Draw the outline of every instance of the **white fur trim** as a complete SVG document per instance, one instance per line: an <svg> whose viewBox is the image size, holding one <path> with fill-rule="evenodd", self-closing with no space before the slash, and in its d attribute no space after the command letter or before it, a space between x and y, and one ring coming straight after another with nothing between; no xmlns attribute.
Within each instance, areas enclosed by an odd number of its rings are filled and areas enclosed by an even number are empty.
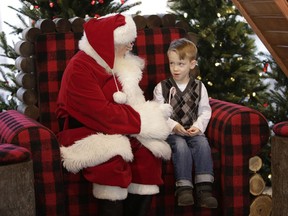
<svg viewBox="0 0 288 216"><path fill-rule="evenodd" d="M153 155L159 158L163 158L165 160L170 160L171 156L171 148L168 143L163 140L155 139L144 138L140 136L136 136L136 137L140 142L143 145L153 153Z"/></svg>
<svg viewBox="0 0 288 216"><path fill-rule="evenodd" d="M125 104L127 102L127 98L126 94L120 91L118 91L113 94L113 99L116 103L121 104Z"/></svg>
<svg viewBox="0 0 288 216"><path fill-rule="evenodd" d="M151 195L158 194L159 192L159 187L156 185L145 185L143 184L131 183L128 188L128 192L132 194L147 195Z"/></svg>
<svg viewBox="0 0 288 216"><path fill-rule="evenodd" d="M152 138L164 140L167 138L170 133L170 129L167 123L167 118L162 112L160 108L160 104L154 101L148 101L143 104L140 104L132 107L140 114L141 122L141 130L139 134L142 138Z"/></svg>
<svg viewBox="0 0 288 216"><path fill-rule="evenodd" d="M106 135L99 133L87 137L77 141L72 145L68 147L60 146L61 155L64 167L69 171L73 173L78 173L81 169L98 165L107 161L114 156L119 155L126 161L133 161L133 156L129 140L126 136L120 135Z"/></svg>
<svg viewBox="0 0 288 216"><path fill-rule="evenodd" d="M142 78L142 68L143 70L145 64L144 60L130 53L126 53L125 58L119 58L115 60L114 65L114 72L122 86L122 90L127 96L127 104L131 105L140 104L144 103L145 101L144 95L142 90L139 86L139 83Z"/></svg>
<svg viewBox="0 0 288 216"><path fill-rule="evenodd" d="M142 70L143 70L145 66L145 60L135 55L130 52L127 52L124 58L116 58L114 64L114 68L119 77L122 77L123 81L124 82L128 77L129 79L133 78L136 82L137 84L142 78Z"/></svg>
<svg viewBox="0 0 288 216"><path fill-rule="evenodd" d="M101 185L93 183L93 196L96 198L101 199L105 199L113 201L118 200L123 200L127 198L128 192L127 188L123 188L116 186Z"/></svg>
<svg viewBox="0 0 288 216"><path fill-rule="evenodd" d="M137 36L137 31L135 23L132 17L128 15L124 15L122 14L125 18L125 20L126 24L115 29L114 32L114 43L117 44L126 44L134 41Z"/></svg>
<svg viewBox="0 0 288 216"><path fill-rule="evenodd" d="M160 104L160 109L162 112L165 118L168 120L170 116L171 116L173 112L173 108L170 104L166 103L162 104Z"/></svg>
<svg viewBox="0 0 288 216"><path fill-rule="evenodd" d="M131 15L128 15L120 14L125 17L125 25L118 27L114 30L114 43L117 44L126 44L134 41L137 36L137 30L136 25ZM111 14L107 14L104 16L99 17L98 19L106 18L112 16L114 16L118 13L109 13Z"/></svg>
<svg viewBox="0 0 288 216"><path fill-rule="evenodd" d="M144 122L146 122L145 118L155 118L153 112L156 112L157 118L154 123L153 119L148 123L141 124L141 133L142 131L143 125L145 129L147 124L156 125L153 129L154 131L150 131L145 134L145 132L135 136L136 138L157 157L169 160L171 156L171 151L170 147L166 142L160 139L166 139L170 132L166 121L170 115L172 108L170 105L168 106L161 105L155 102L146 102L142 91L139 86L139 83L142 78L142 70L144 67L144 61L140 58L131 54L132 53L127 53L124 59L117 59L114 63L114 72L118 78L122 86L122 90L127 96L127 104L131 105L134 109L140 113L141 119L141 123L144 118ZM156 133L158 135L150 134L150 132ZM141 113L146 115L141 115Z"/></svg>

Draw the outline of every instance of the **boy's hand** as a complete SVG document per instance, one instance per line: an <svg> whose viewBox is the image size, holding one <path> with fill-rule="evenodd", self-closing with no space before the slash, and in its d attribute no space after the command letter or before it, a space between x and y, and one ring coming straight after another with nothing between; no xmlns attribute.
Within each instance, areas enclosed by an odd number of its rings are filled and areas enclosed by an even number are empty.
<svg viewBox="0 0 288 216"><path fill-rule="evenodd" d="M193 126L188 129L187 130L187 131L189 135L190 136L194 136L199 134L200 132L201 131L197 128Z"/></svg>
<svg viewBox="0 0 288 216"><path fill-rule="evenodd" d="M178 135L185 136L190 136L189 133L182 125L178 124L173 128L173 132Z"/></svg>

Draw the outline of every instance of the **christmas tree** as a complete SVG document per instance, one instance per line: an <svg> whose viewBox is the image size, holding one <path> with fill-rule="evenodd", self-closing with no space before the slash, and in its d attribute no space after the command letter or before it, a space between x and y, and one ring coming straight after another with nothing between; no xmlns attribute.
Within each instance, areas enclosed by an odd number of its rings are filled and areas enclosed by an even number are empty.
<svg viewBox="0 0 288 216"><path fill-rule="evenodd" d="M255 56L256 48L256 43L252 36L255 34L239 13L231 1L224 1L218 0L212 1L190 0L167 0L173 12L176 13L179 19L185 20L190 23L190 30L198 35L198 43L197 45L199 50L198 65L200 72L199 78L206 86L210 97L245 105L253 107L262 106L266 102L267 95L266 90L269 84L263 84L262 79L263 65L261 60Z"/></svg>
<svg viewBox="0 0 288 216"><path fill-rule="evenodd" d="M102 16L111 13L124 12L137 5L142 4L138 2L132 4L128 4L123 0L119 1L111 0L60 0L62 1L54 0L32 0L24 1L20 0L22 7L18 9L10 6L9 8L16 11L18 18L22 21L23 27L13 26L7 22L4 22L12 28L11 34L15 34L21 36L23 29L32 25L39 19L70 18L77 16L82 18ZM5 63L0 63L0 72L2 76L0 76L0 111L11 109L16 109L18 101L15 95L19 87L16 81L16 76L18 72L14 64ZM10 60L15 60L18 56L15 51L14 48L7 43L7 38L5 32L0 32L0 47L5 51L1 56ZM31 23L26 24L24 17L29 17Z"/></svg>
<svg viewBox="0 0 288 216"><path fill-rule="evenodd" d="M288 121L288 78L283 72L271 56L263 53L260 53L265 60L263 63L264 65L264 71L263 75L266 79L271 85L271 87L268 91L268 95L266 99L264 106L259 107L260 112L262 112L266 117L268 119L274 124L284 121Z"/></svg>
<svg viewBox="0 0 288 216"><path fill-rule="evenodd" d="M14 108L15 108L17 103L15 98L14 100L13 96L16 94L17 89L16 87L17 85L15 79L15 68L14 64L4 63L0 63L0 111L9 109ZM5 57L5 58L14 60L17 56L14 50L14 48L7 44L7 40L5 32L1 32L0 35L0 47L4 50L4 54L1 54L0 56ZM3 92L1 94L1 90L2 88Z"/></svg>

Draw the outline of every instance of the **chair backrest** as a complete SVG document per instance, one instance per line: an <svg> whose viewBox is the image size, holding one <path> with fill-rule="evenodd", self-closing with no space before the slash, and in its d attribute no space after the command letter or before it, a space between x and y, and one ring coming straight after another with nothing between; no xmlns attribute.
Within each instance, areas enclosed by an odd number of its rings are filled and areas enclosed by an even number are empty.
<svg viewBox="0 0 288 216"><path fill-rule="evenodd" d="M82 35L82 33L77 33L69 32L65 33L46 34L40 35L37 39L37 43L35 43L35 55L38 57L35 59L36 73L37 71L36 78L39 114L39 121L54 132L59 132L59 127L55 112L57 99L61 83L61 79L66 66L69 61L72 57L78 50L78 42Z"/></svg>
<svg viewBox="0 0 288 216"><path fill-rule="evenodd" d="M23 112L23 108L18 110L30 115L27 108L34 106L34 112L38 112L38 115L31 114L41 123L50 129L55 133L59 132L59 128L55 113L57 97L61 82L62 75L68 62L71 58L78 50L78 42L83 34L83 28L75 32L71 31L71 27L67 32L60 32L56 30L45 32L38 32L33 28L34 37L27 37L32 41L34 53L33 54L34 72L32 73L36 75L36 84L34 89L37 96L37 103L24 107L26 108ZM137 26L138 35L133 50L134 53L145 59L146 66L143 72L143 78L140 83L145 95L148 100L152 99L152 95L155 85L169 75L169 67L166 53L170 42L175 39L186 36L186 32L183 28L175 27L175 19L174 24L166 27L161 23L157 26L148 27L147 25L141 27ZM22 101L26 98L22 96ZM137 21L134 20L137 25Z"/></svg>
<svg viewBox="0 0 288 216"><path fill-rule="evenodd" d="M153 96L153 90L157 83L166 78L170 74L168 61L167 54L166 54L169 46L172 40L185 36L185 30L183 29L171 27L167 28L142 29L138 31L138 35L135 44L133 52L144 59L146 62L146 66L143 72L143 77L140 83L140 85L144 93L147 100L151 100Z"/></svg>

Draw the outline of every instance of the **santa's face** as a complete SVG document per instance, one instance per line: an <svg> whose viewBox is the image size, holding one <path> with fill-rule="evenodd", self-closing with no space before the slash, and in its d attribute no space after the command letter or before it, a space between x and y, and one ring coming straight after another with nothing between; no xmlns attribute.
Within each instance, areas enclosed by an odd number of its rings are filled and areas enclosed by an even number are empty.
<svg viewBox="0 0 288 216"><path fill-rule="evenodd" d="M115 44L115 56L118 57L123 58L127 52L131 51L133 47L134 43L132 42L131 42L127 44Z"/></svg>

